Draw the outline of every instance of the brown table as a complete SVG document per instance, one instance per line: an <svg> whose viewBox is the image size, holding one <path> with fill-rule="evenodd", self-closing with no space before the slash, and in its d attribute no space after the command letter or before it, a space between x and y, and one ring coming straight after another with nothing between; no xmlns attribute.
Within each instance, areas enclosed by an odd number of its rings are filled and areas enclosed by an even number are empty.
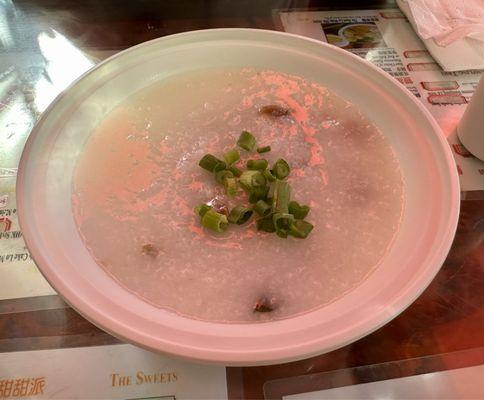
<svg viewBox="0 0 484 400"><path fill-rule="evenodd" d="M292 363L259 367L227 368L229 398L262 398L265 394L270 397L327 387L330 380L342 385L423 373L484 363L484 199L479 196L472 200L463 200L456 239L441 271L421 296L401 315L374 333L348 346L324 355ZM56 0L21 1L4 2L0 9L0 78L10 66L1 60L18 52L31 54L22 63L21 85L26 96L38 97L34 84L44 72L45 64L38 47L37 35L53 29L66 37L78 48L87 53L114 52L156 37L189 30L219 27L246 27L282 30L275 10L300 9L351 9L396 7L393 0L350 1L255 0L177 1L148 1L126 2L103 0L92 1ZM0 352L102 345L120 343L117 339L97 328L80 316L56 295L0 301ZM0 149L0 167L15 167L23 143L21 139L12 149ZM8 91L0 103L0 116L11 105ZM38 111L33 106L27 110L35 121ZM0 132L0 138L13 132ZM320 374L332 370L331 375Z"/></svg>

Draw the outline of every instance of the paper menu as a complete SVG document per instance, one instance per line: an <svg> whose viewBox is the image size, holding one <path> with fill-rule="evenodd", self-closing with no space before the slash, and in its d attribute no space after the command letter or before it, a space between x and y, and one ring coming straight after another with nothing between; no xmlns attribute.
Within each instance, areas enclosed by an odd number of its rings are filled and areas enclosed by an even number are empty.
<svg viewBox="0 0 484 400"><path fill-rule="evenodd" d="M196 364L178 359L173 359L126 344L119 345L6 353L1 354L0 371L0 398L10 399L21 398L77 399L179 399L227 399L227 391L225 367Z"/></svg>
<svg viewBox="0 0 484 400"><path fill-rule="evenodd" d="M462 191L484 190L484 163L476 158L467 154L463 156L458 150L461 146L455 134L455 129L475 89L483 71L473 70L458 72L444 72L431 56L401 11L397 9L380 10L280 12L280 16L284 29L288 32L302 35L330 43L355 54L378 66L398 80L423 103L439 124L450 142L459 173Z"/></svg>
<svg viewBox="0 0 484 400"><path fill-rule="evenodd" d="M334 11L330 12L295 12L281 13L281 20L286 31L304 35L330 43L358 55L383 69L402 83L417 96L432 113L436 113L436 119L448 118L448 109L445 114L437 111L444 106L456 106L465 105L470 98L482 71L467 71L463 73L445 73L432 58L404 16L398 9L393 10ZM335 32L339 37L347 35L348 28L355 27L365 28L356 39L351 42L346 39L342 41L335 41ZM466 107L455 107L452 117L457 120ZM446 97L439 97L435 95L446 95Z"/></svg>

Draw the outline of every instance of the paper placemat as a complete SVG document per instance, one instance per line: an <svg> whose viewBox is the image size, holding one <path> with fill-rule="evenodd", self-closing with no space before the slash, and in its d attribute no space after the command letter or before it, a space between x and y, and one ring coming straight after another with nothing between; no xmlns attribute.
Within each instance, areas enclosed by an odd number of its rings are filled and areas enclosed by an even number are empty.
<svg viewBox="0 0 484 400"><path fill-rule="evenodd" d="M107 346L6 353L1 354L0 371L0 398L5 399L25 398L72 399L153 399L227 399L226 371L224 366L211 366L191 363L177 359L173 359L126 344Z"/></svg>
<svg viewBox="0 0 484 400"><path fill-rule="evenodd" d="M12 169L0 168L0 300L4 299L35 296L50 295L56 293L43 277L36 266L31 257L24 242L18 221L17 214L15 189L16 169Z"/></svg>
<svg viewBox="0 0 484 400"><path fill-rule="evenodd" d="M484 190L484 162L474 157L463 148L455 134L455 129L475 89L483 71L473 70L458 72L444 72L432 58L404 15L399 9L386 9L384 10L281 12L280 17L285 31L306 36L332 44L355 54L378 66L398 80L423 103L438 122L449 141L455 158L460 177L461 191L469 191Z"/></svg>

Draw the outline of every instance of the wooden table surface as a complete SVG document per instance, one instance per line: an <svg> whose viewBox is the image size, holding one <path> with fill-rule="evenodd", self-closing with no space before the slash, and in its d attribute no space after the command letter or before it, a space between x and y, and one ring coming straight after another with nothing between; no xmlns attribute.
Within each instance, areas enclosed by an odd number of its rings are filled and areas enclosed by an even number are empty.
<svg viewBox="0 0 484 400"><path fill-rule="evenodd" d="M259 367L227 369L229 398L263 398L264 388L276 397L296 391L300 384L310 388L310 381L294 377L304 376L311 377L322 372L389 362L407 362L395 375L402 376L435 370L437 364L443 369L484 363L484 199L461 201L461 214L456 238L443 267L429 287L406 311L376 332L348 346L324 355L292 363ZM196 29L219 27L250 27L282 30L275 9L354 9L395 7L394 1L309 1L289 0L147 1L126 2L103 0L91 1L57 0L21 1L1 3L0 12L0 77L9 66L1 60L15 52L30 53L22 83L27 87L34 86L44 67L36 39L39 33L54 30L64 36L83 52L117 51L150 39L169 34ZM56 295L0 300L0 352L102 345L121 343L117 339L94 326L74 311ZM0 167L12 167L17 157L1 150ZM351 383L363 382L369 378L363 373L353 377ZM413 359L431 355L430 361L422 362ZM5 109L3 98L0 107L0 118ZM373 378L378 379L378 374L373 370Z"/></svg>

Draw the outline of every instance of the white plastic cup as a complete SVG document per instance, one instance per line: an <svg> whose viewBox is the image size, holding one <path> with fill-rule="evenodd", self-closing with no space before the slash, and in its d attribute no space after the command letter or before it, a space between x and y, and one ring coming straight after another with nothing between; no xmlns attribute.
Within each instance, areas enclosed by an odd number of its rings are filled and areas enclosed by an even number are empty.
<svg viewBox="0 0 484 400"><path fill-rule="evenodd" d="M484 161L484 75L480 80L480 81L472 98L462 118L457 127L457 134L461 142L471 154Z"/></svg>

